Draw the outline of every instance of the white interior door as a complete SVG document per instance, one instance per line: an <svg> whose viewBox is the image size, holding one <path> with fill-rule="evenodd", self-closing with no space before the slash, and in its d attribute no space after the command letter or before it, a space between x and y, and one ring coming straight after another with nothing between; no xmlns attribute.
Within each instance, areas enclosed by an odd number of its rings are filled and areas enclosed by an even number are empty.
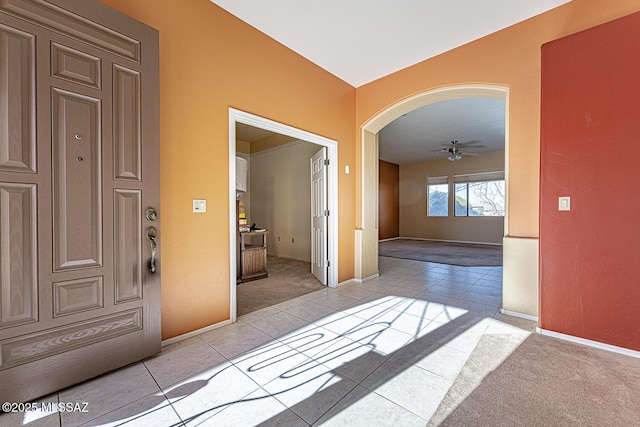
<svg viewBox="0 0 640 427"><path fill-rule="evenodd" d="M312 217L311 244L312 274L316 276L321 283L327 284L328 267L327 250L327 218L330 213L327 209L327 148L324 147L311 158L311 211Z"/></svg>

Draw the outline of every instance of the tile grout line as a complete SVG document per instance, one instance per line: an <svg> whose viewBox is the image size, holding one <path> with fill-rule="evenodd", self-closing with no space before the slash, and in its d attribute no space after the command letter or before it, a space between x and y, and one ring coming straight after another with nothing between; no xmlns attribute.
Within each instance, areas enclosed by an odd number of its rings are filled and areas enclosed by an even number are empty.
<svg viewBox="0 0 640 427"><path fill-rule="evenodd" d="M184 421L173 405L172 403L166 394L164 390L160 385L155 377L151 372L145 362L145 361L149 359L146 359L141 362L149 374L167 402L168 404L181 422L182 426L185 426Z"/></svg>

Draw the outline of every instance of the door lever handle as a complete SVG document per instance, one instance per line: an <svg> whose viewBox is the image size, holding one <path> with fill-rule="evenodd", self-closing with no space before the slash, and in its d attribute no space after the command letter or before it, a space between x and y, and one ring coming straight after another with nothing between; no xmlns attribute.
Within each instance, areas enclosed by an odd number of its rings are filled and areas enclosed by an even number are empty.
<svg viewBox="0 0 640 427"><path fill-rule="evenodd" d="M151 273L156 273L156 259L157 243L156 245L157 230L153 227L149 227L147 230L147 237L150 243L151 249L151 258L149 262L149 268Z"/></svg>

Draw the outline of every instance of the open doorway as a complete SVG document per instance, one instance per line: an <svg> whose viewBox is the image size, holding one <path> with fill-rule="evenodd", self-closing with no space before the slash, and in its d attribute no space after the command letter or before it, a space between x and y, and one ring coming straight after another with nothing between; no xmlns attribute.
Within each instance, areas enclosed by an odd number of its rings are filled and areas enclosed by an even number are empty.
<svg viewBox="0 0 640 427"><path fill-rule="evenodd" d="M329 213L337 211L337 171L331 165L337 164L337 149L335 141L237 110L230 109L229 123L230 209L230 248L231 260L230 301L231 321L250 310L284 301L288 295L297 296L296 292L308 292L321 285L311 274L312 249L322 248L325 270L319 279L329 286L337 286L337 218ZM314 241L312 230L312 202L311 159L317 152L326 153L327 164L322 184L326 190L326 223L321 241ZM237 171L247 168L246 191L236 191ZM248 271L246 267L253 261L260 271ZM238 225L246 232L254 222L256 231L238 233ZM238 222L248 222L245 227ZM237 165L236 156L241 160Z"/></svg>
<svg viewBox="0 0 640 427"><path fill-rule="evenodd" d="M418 94L412 97L402 100L376 115L362 126L362 143L361 198L359 226L356 232L356 279L365 280L378 276L378 217L379 195L378 180L379 154L379 132L390 123L404 115L422 107L442 101L466 98L490 98L504 100L506 106L504 121L505 126L504 155L504 178L507 194L509 173L508 164L508 89L500 86L480 85L461 85L440 88ZM508 235L508 210L504 213L503 228L503 235ZM503 258L507 259L508 253L505 253Z"/></svg>
<svg viewBox="0 0 640 427"><path fill-rule="evenodd" d="M236 297L237 315L240 316L272 306L320 289L327 284L326 273L318 277L314 275L315 260L314 252L319 252L321 262L326 272L326 259L320 253L326 252L326 233L314 234L312 224L327 217L316 218L313 214L310 159L327 148L238 122L236 126L236 147L237 163L236 186L236 201L240 242L237 246L237 278ZM318 188L326 195L326 186L318 184Z"/></svg>
<svg viewBox="0 0 640 427"><path fill-rule="evenodd" d="M466 253L485 245L501 247L504 234L504 216L506 201L504 187L505 152L505 99L489 97L465 97L435 102L408 112L381 129L379 133L379 229L380 239L397 238L431 241L433 250L419 253L411 253L411 245L401 245L398 241L381 244L379 254L393 256L401 255L407 258L466 266L467 259L456 259L456 248L466 248ZM497 248L493 247L488 257L481 256L484 251L475 251L477 265L496 266L502 265L502 257L497 258L493 255ZM401 246L406 250L399 251L382 249ZM385 211L397 209L397 215L390 215ZM387 194L393 191L395 199L391 200ZM450 242L446 245L435 245L435 242Z"/></svg>

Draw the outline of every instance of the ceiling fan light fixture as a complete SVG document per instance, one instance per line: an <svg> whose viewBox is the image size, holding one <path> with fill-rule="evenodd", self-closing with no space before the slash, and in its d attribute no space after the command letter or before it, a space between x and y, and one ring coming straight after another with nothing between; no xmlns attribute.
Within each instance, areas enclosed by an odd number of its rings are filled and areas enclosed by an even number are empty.
<svg viewBox="0 0 640 427"><path fill-rule="evenodd" d="M462 159L462 154L458 148L454 146L454 147L448 150L450 154L449 155L447 158L449 161L456 161Z"/></svg>

